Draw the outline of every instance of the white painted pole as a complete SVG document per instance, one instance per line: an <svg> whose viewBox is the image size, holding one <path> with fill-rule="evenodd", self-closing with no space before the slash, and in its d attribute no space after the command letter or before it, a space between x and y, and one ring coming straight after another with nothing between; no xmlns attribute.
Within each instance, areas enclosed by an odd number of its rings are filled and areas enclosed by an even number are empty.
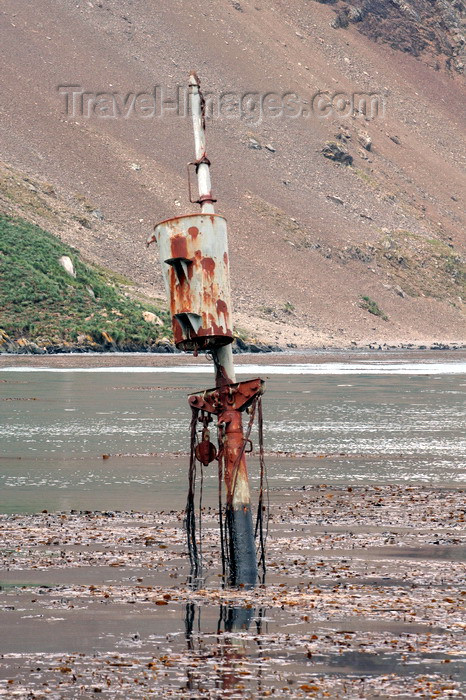
<svg viewBox="0 0 466 700"><path fill-rule="evenodd" d="M212 199L211 190L210 167L208 163L201 160L206 157L206 145L204 117L200 89L200 82L196 73L192 72L189 77L190 104L193 123L195 146L195 153L197 164L197 169L198 189L201 201L201 209L202 213L215 213Z"/></svg>
<svg viewBox="0 0 466 700"><path fill-rule="evenodd" d="M200 88L200 80L195 72L191 72L189 78L190 104L193 124L195 147L195 156L198 164L197 169L198 189L201 202L201 213L211 214L215 213L211 191L210 164L201 160L206 157L206 142L204 118ZM232 345L229 344L212 351L216 370L216 385L220 386L230 383L235 383L236 381L233 359Z"/></svg>

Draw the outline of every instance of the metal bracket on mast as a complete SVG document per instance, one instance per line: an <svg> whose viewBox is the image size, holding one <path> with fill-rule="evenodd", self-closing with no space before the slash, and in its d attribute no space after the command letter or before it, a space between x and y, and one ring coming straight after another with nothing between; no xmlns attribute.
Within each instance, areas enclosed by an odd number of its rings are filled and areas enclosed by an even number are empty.
<svg viewBox="0 0 466 700"><path fill-rule="evenodd" d="M245 411L249 407L256 397L262 395L265 389L265 381L258 378L233 384L229 384L220 388L215 388L195 393L188 396L188 400L191 407L212 414L218 415L227 410Z"/></svg>
<svg viewBox="0 0 466 700"><path fill-rule="evenodd" d="M190 166L195 166L196 176L200 165L204 163L210 168L210 161L205 155L198 161L192 161L187 164L188 195L190 203L196 203L201 205L205 202L213 203L218 201L210 195L200 195L198 199L192 199L192 188L191 179Z"/></svg>

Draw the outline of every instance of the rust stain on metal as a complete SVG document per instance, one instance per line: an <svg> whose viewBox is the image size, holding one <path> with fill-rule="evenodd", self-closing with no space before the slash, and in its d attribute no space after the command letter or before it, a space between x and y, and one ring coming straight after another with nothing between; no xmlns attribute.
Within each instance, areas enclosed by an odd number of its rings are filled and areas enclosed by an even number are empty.
<svg viewBox="0 0 466 700"><path fill-rule="evenodd" d="M158 242L163 262L163 274L170 302L173 331L176 345L182 350L209 350L231 343L233 339L232 326L226 230L225 218L214 214L210 215L199 214L167 220L156 226L154 236Z"/></svg>
<svg viewBox="0 0 466 700"><path fill-rule="evenodd" d="M188 251L186 238L182 235L175 235L171 240L171 247L172 253L174 258L188 258Z"/></svg>
<svg viewBox="0 0 466 700"><path fill-rule="evenodd" d="M183 331L180 324L177 319L173 319L172 322L172 327L174 336L175 344L176 344L180 343L183 339Z"/></svg>
<svg viewBox="0 0 466 700"><path fill-rule="evenodd" d="M220 407L226 405L235 410L244 411L252 402L256 395L262 395L265 390L265 381L259 378L231 384L225 387L215 388L192 394L188 398L189 404L208 413L219 415Z"/></svg>
<svg viewBox="0 0 466 700"><path fill-rule="evenodd" d="M219 414L219 421L225 425L225 430L224 449L226 453L224 478L226 489L226 498L227 506L234 506L235 497L243 493L248 482L248 474L244 449L244 438L241 412L233 409L226 409ZM249 505L246 502L243 507Z"/></svg>
<svg viewBox="0 0 466 700"><path fill-rule="evenodd" d="M216 303L217 312L220 314L225 314L226 316L228 312L228 308L226 304L222 299L218 299Z"/></svg>
<svg viewBox="0 0 466 700"><path fill-rule="evenodd" d="M211 328L213 331L213 335L215 335L220 336L225 334L225 329L222 325L217 325L211 316Z"/></svg>
<svg viewBox="0 0 466 700"><path fill-rule="evenodd" d="M201 265L203 269L204 270L208 273L212 275L214 275L215 269L215 263L213 259L209 257L204 257L201 261Z"/></svg>

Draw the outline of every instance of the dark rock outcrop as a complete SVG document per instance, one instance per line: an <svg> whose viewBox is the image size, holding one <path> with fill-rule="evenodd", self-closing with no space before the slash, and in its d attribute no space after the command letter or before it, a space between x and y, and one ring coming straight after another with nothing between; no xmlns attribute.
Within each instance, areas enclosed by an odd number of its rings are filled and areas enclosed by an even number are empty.
<svg viewBox="0 0 466 700"><path fill-rule="evenodd" d="M352 165L353 159L352 157L346 150L336 143L331 142L327 142L321 152L327 158L336 162L346 165Z"/></svg>
<svg viewBox="0 0 466 700"><path fill-rule="evenodd" d="M344 2L340 1L333 3L336 15L330 26L336 29L345 28L351 23L357 24L359 31L375 41L389 44L392 48L412 55L423 60L436 69L445 68L461 73L464 71L465 56L465 36L464 25L466 14L466 4L461 0L348 0Z"/></svg>

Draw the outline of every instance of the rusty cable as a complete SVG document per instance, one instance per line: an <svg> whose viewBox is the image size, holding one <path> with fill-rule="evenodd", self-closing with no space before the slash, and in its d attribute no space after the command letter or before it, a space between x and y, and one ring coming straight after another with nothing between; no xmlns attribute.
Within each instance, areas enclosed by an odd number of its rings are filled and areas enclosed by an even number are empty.
<svg viewBox="0 0 466 700"><path fill-rule="evenodd" d="M197 435L196 429L198 419L199 409L192 407L191 427L191 444L188 483L188 494L186 508L185 524L187 535L188 551L191 567L190 578L192 583L196 581L200 575L200 563L197 544L196 533L195 500L196 460L195 452Z"/></svg>
<svg viewBox="0 0 466 700"><path fill-rule="evenodd" d="M269 524L270 504L268 482L264 455L263 424L262 397L259 395L257 408L258 416L258 432L259 450L260 472L260 482L258 506L255 529L255 538L259 529L259 541L260 555L258 567L262 567L262 583L265 583L266 567L266 545L268 534ZM264 524L263 520L264 507L263 503L264 497L264 483L265 483L267 502L267 511L265 531L264 536Z"/></svg>
<svg viewBox="0 0 466 700"><path fill-rule="evenodd" d="M200 464L200 469L201 473L199 493L199 519L198 517L199 525L199 567L201 573L203 568L202 543L202 503L203 493L204 471L204 467L201 461Z"/></svg>
<svg viewBox="0 0 466 700"><path fill-rule="evenodd" d="M197 455L197 445L195 444L194 451L195 458L200 464L200 475L199 498L199 514L198 521L199 541L198 548L199 570L199 574L202 575L203 565L202 542L202 508L203 496L204 474L204 465ZM203 440L204 438L204 430L208 429L208 426L212 419L205 411L201 410L197 421L203 424ZM197 436L197 431L195 437L195 442L198 443Z"/></svg>
<svg viewBox="0 0 466 700"><path fill-rule="evenodd" d="M226 578L227 561L226 558L225 537L223 521L223 512L222 493L223 483L224 461L225 454L224 445L224 435L223 424L218 423L218 443L219 447L217 459L218 459L218 496L219 518L219 525L221 549L222 577L223 586L225 586Z"/></svg>

